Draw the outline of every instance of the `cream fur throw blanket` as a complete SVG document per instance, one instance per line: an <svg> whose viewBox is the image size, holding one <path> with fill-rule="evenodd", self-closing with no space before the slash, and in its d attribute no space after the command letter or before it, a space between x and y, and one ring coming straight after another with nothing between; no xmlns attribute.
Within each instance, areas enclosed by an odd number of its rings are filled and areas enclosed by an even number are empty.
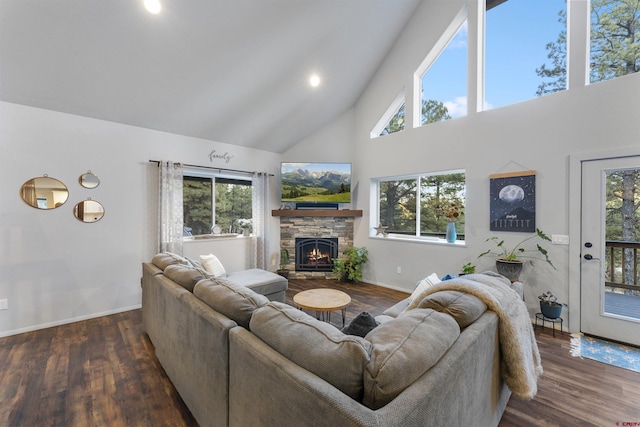
<svg viewBox="0 0 640 427"><path fill-rule="evenodd" d="M424 297L435 292L449 290L465 292L479 298L487 305L488 309L493 311L499 316L499 338L502 360L501 365L502 377L515 395L522 398L531 399L537 394L537 380L543 371L539 352L529 314L525 305L521 298L509 285L508 279L498 275L492 275L488 273L467 275L462 278L451 279L439 283L428 288L414 299L404 311L417 308Z"/></svg>

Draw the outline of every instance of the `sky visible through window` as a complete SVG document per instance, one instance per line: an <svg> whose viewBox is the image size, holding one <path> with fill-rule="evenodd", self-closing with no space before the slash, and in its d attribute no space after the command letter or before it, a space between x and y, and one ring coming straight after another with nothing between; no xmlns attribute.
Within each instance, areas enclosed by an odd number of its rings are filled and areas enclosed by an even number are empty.
<svg viewBox="0 0 640 427"><path fill-rule="evenodd" d="M563 27L559 20L558 12L566 9L566 0L510 0L488 11L486 19L485 100L485 109L490 109L534 98L542 79L535 72L543 64L552 65L547 56L546 43L556 42ZM453 118L466 115L466 78L452 78L452 74L466 73L467 30L465 25L426 74L430 81L443 82L445 84L429 85L427 98L443 102Z"/></svg>

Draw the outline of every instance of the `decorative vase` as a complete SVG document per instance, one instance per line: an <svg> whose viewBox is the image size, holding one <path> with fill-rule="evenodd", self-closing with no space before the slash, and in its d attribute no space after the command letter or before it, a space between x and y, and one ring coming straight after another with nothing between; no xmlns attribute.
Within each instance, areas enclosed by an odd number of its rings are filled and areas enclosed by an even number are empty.
<svg viewBox="0 0 640 427"><path fill-rule="evenodd" d="M496 268L499 274L504 276L512 281L517 281L521 272L523 268L523 261L507 261L499 259L496 259Z"/></svg>
<svg viewBox="0 0 640 427"><path fill-rule="evenodd" d="M454 222L449 222L447 223L446 234L446 241L449 243L453 243L456 241L457 237L456 229L455 224Z"/></svg>
<svg viewBox="0 0 640 427"><path fill-rule="evenodd" d="M246 237L250 236L250 232L249 228L243 228L243 236L248 236Z"/></svg>
<svg viewBox="0 0 640 427"><path fill-rule="evenodd" d="M551 319L555 319L560 317L562 310L562 305L557 303L553 304L547 303L540 301L540 308L542 313L544 317Z"/></svg>

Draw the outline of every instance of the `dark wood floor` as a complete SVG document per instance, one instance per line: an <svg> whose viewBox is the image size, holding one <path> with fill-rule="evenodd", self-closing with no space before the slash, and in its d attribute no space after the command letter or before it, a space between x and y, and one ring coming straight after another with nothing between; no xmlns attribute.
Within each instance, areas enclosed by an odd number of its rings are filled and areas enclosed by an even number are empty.
<svg viewBox="0 0 640 427"><path fill-rule="evenodd" d="M140 309L123 313L0 339L0 426L192 426L197 425L170 382L153 354L153 348L142 328ZM590 360L571 357L569 335L563 334L551 335L550 330L540 330L536 332L545 372L539 383L539 392L535 399L527 401L512 397L499 426L611 426L640 423L640 374ZM291 280L286 300L290 303L295 292L312 287L339 287L351 295L353 301L347 312L347 322L363 310L377 315L394 303L405 297L404 293L365 284L339 284L334 281L307 281ZM341 323L340 315L331 320Z"/></svg>

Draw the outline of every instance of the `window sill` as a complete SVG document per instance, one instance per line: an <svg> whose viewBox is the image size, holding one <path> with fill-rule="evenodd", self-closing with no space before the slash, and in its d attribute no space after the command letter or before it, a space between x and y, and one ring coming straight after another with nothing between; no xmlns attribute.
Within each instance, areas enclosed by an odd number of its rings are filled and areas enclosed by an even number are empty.
<svg viewBox="0 0 640 427"><path fill-rule="evenodd" d="M447 246L456 247L466 247L466 242L461 240L457 240L453 243L449 243L444 239L432 237L420 237L394 234L390 234L385 237L380 235L370 235L369 238L371 239L392 241L401 242L407 242L423 244L430 244Z"/></svg>
<svg viewBox="0 0 640 427"><path fill-rule="evenodd" d="M217 240L228 240L242 238L249 238L252 236L244 236L243 234L231 233L224 233L226 234L214 235L202 235L183 237L183 243L190 243L202 241Z"/></svg>

